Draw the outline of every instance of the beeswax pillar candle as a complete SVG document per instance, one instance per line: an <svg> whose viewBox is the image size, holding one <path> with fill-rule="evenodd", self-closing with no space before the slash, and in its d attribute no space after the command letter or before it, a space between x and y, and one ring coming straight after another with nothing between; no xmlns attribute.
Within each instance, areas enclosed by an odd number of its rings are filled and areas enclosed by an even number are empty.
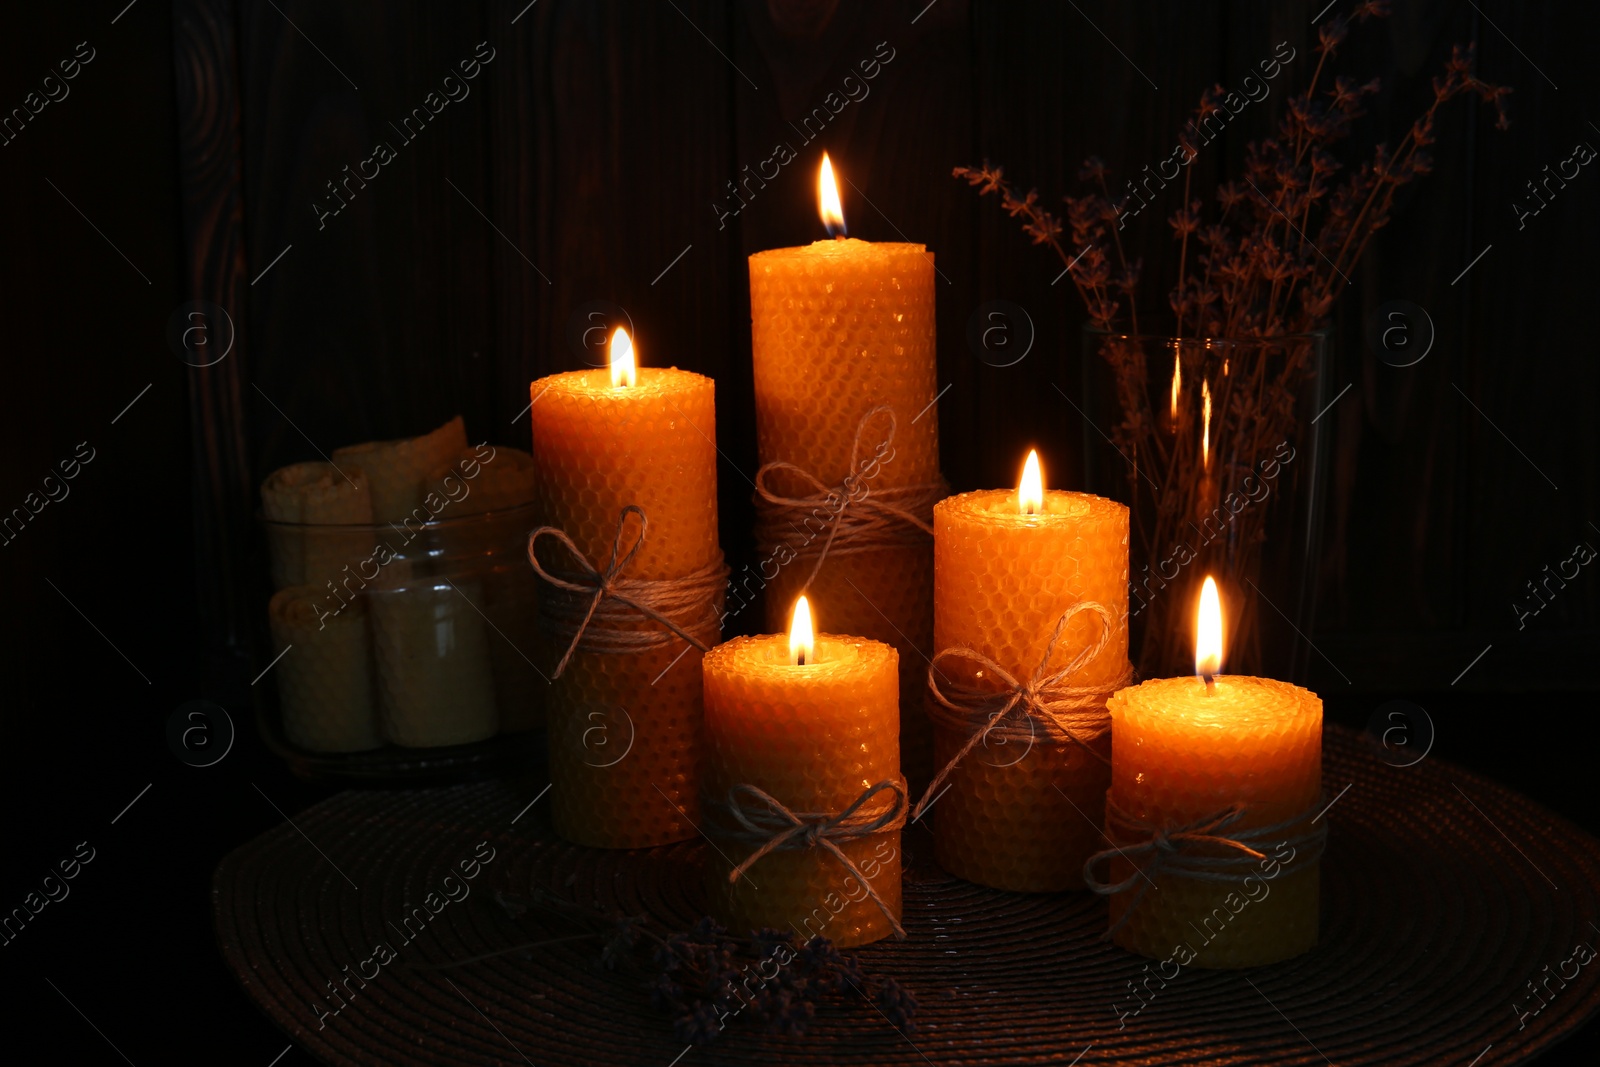
<svg viewBox="0 0 1600 1067"><path fill-rule="evenodd" d="M1319 925L1320 843L1312 824L1321 794L1322 705L1315 693L1271 679L1216 674L1213 678L1189 677L1150 680L1117 693L1110 699L1115 755L1108 804L1141 823L1166 828L1183 827L1239 804L1241 817L1209 832L1226 837L1259 834L1263 827L1281 827L1260 840L1246 838L1265 858L1256 862L1233 849L1197 848L1204 854L1234 861L1232 877L1205 881L1150 869L1151 889L1113 894L1109 911L1117 945L1154 959L1179 958L1184 965L1224 968L1256 966L1291 958L1316 946ZM1108 818L1108 836L1131 857L1108 854L1112 882L1127 879L1150 862L1139 847L1149 836L1129 833ZM1220 649L1210 671L1220 669Z"/></svg>
<svg viewBox="0 0 1600 1067"><path fill-rule="evenodd" d="M612 344L620 359L611 368L560 373L531 383L531 415L539 524L563 530L595 569L605 568L611 558L623 507L637 505L648 518L648 534L621 574L627 579L678 579L720 565L717 518L714 386L710 378L674 368L642 367L619 365L624 336ZM677 638L645 651L620 653L578 650L546 693L555 830L569 841L594 847L645 848L697 835L702 721L700 653ZM693 617L695 635L709 647L720 633L721 588ZM540 562L552 572L572 572L573 562L556 543L540 542ZM545 668L548 674L571 642L570 633L550 632ZM623 535L624 553L637 535L638 524L630 521ZM540 586L541 611L550 591ZM660 629L641 619L640 629Z"/></svg>
<svg viewBox="0 0 1600 1067"><path fill-rule="evenodd" d="M1062 613L1081 601L1098 602L1107 610L1111 632L1102 651L1065 681L1074 687L1111 686L1127 676L1128 508L1089 494L1044 489L1037 478L1025 503L1019 490L975 491L948 498L935 507L935 650L970 648L994 661L1013 677L1024 681L1036 674ZM936 859L945 870L969 881L1011 891L1043 892L1083 887L1082 862L1099 847L1110 750L1108 733L1087 747L1072 742L1052 744L1040 733L1002 743L981 743L956 764L932 809ZM1084 611L1070 620L1051 651L1049 670L1061 669L1098 640L1104 620ZM937 726L935 766L941 769L960 751L972 731ZM970 674L955 680L986 688L995 680L970 677L972 666L941 658L939 670Z"/></svg>
<svg viewBox="0 0 1600 1067"><path fill-rule="evenodd" d="M778 849L765 855L730 883L728 874L760 846L746 838L719 835L731 825L727 813L718 811L734 785L754 785L796 814L830 815L843 812L872 786L900 778L897 652L884 643L853 637L818 634L804 663L793 663L788 634L735 638L713 649L703 660L708 765L706 783L711 897L715 913L727 928L740 934L766 927L794 932L802 942L820 934L844 948L877 940L891 933L891 922L866 891L875 890L898 922L901 906L900 829L884 830L840 842L838 846L862 874L860 879L825 848ZM862 806L865 814L886 810L895 798L884 789ZM745 800L745 808L761 809L761 804Z"/></svg>
<svg viewBox="0 0 1600 1067"><path fill-rule="evenodd" d="M749 261L758 450L760 464L792 463L827 488L840 488L853 475L866 493L940 484L935 337L934 260L923 245L840 238L752 254ZM902 671L902 740L908 777L925 781L931 762L931 731L923 711L923 657L932 637L931 544L912 529L896 527L900 542L866 550L835 543L817 577L805 591L828 608L831 627L896 646ZM759 574L735 576L733 589L753 594L765 586L767 628L781 631L835 519L835 509L820 501L809 513L775 524L779 532L761 535ZM772 478L787 497L815 495L816 487L780 470ZM888 452L875 453L891 425L882 415L861 422L877 406L893 411L894 438ZM860 428L862 447L852 471L852 448ZM862 467L877 455L871 476L863 477Z"/></svg>

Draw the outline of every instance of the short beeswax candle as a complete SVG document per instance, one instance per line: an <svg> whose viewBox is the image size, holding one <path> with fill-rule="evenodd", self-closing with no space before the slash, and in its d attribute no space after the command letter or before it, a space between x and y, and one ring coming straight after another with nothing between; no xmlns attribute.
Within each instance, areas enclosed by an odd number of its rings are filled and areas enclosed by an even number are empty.
<svg viewBox="0 0 1600 1067"><path fill-rule="evenodd" d="M613 368L561 373L532 382L530 393L539 522L564 531L593 568L604 569L612 556L624 506L638 506L648 519L648 534L620 574L627 579L675 580L718 565L714 384L706 377L674 368L636 367L627 335L617 331ZM698 651L678 638L643 651L617 654L578 650L549 690L547 702L553 817L557 833L575 843L599 847L647 847L694 837L698 818L702 710ZM709 598L690 629L709 647L720 630L720 595ZM555 543L540 543L540 561L553 572L570 571L574 563ZM569 645L571 634L555 633L547 660L552 666ZM632 523L621 535L625 553L640 531ZM657 625L641 617L639 629L655 629ZM541 588L541 611L550 592Z"/></svg>
<svg viewBox="0 0 1600 1067"><path fill-rule="evenodd" d="M840 237L803 246L758 252L749 257L756 420L760 464L791 463L826 488L839 489L850 476L858 488L839 497L940 486L935 338L934 259L922 244L872 242ZM923 710L924 681L920 665L932 636L931 544L913 528L890 522L888 541L867 547L835 543L816 578L806 585L839 507L819 500L816 506L762 525L759 572L734 577L735 593L767 591L767 626L780 631L795 597L803 590L828 607L830 626L896 646L902 670L902 739L911 779L925 779L931 760L931 736ZM842 234L844 222L827 157L820 192L829 232ZM776 490L793 499L817 495L817 488L789 471L773 472ZM891 419L867 414L882 406L892 411L893 440L885 447ZM927 507L941 492L922 492Z"/></svg>
<svg viewBox="0 0 1600 1067"><path fill-rule="evenodd" d="M827 816L845 812L876 784L899 780L897 651L884 643L853 637L819 634L803 657L792 654L790 635L733 638L705 655L703 665L708 763L705 780L713 911L730 930L741 933L765 927L795 932L802 941L821 934L841 946L859 945L886 937L901 913L900 819L893 820L894 827L837 840L837 846L860 873L859 877L825 846L775 849L762 856L730 883L729 874L762 846L739 828L726 809L733 786L754 786L796 815ZM887 815L898 802L894 790L882 789L857 809L864 820ZM735 798L746 811L769 812L748 792ZM893 923L874 900L872 892L889 908Z"/></svg>
<svg viewBox="0 0 1600 1067"><path fill-rule="evenodd" d="M972 649L1022 683L1036 677L1048 651L1044 675L1063 669L1108 633L1102 649L1062 682L1077 688L1113 687L1127 678L1128 509L1098 496L1043 488L1036 455L1030 454L1020 489L970 492L942 500L935 508L935 649L942 651L934 670L979 690L1004 691L1001 681L943 650ZM986 737L961 759L930 795L936 858L944 869L968 881L1011 891L1038 892L1082 888L1082 862L1102 845L1100 828L1109 773L1110 736L1102 726L1089 744L1055 743L1035 728L1003 741ZM974 733L942 714L936 730L935 767L944 768ZM1063 613L1084 602L1099 603L1105 612L1079 611L1050 643Z"/></svg>
<svg viewBox="0 0 1600 1067"><path fill-rule="evenodd" d="M1115 943L1144 956L1203 967L1238 968L1280 961L1309 950L1317 944L1321 841L1313 824L1321 793L1322 706L1316 694L1277 680L1215 674L1220 666L1220 636L1212 656L1202 647L1197 677L1151 680L1116 693L1109 702L1114 740L1112 783L1108 803L1108 835L1117 849L1103 854L1113 882L1128 883L1110 899ZM1221 857L1227 866L1201 879L1163 868L1148 847L1150 826L1165 830L1184 856ZM1261 855L1257 858L1238 848L1180 839L1183 828L1239 841ZM1214 582L1208 576L1201 599L1214 616L1199 629L1221 634ZM1221 824L1213 817L1232 808L1240 814Z"/></svg>

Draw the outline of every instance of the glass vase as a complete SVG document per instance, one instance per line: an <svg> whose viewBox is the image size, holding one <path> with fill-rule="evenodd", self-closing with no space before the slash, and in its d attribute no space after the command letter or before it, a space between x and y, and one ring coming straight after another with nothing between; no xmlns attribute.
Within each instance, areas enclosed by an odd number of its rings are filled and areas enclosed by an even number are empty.
<svg viewBox="0 0 1600 1067"><path fill-rule="evenodd" d="M1326 460L1327 334L1322 332L1257 339L1213 339L1117 333L1087 328L1082 343L1085 479L1089 490L1130 506L1130 654L1141 678L1194 674L1194 628L1200 586L1208 573L1216 579L1224 606L1225 672L1304 682L1309 659Z"/></svg>

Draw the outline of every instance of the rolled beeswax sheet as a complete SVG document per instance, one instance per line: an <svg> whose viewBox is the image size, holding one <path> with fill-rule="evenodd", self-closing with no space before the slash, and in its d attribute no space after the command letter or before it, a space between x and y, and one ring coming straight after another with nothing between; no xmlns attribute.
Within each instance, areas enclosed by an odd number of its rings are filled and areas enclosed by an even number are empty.
<svg viewBox="0 0 1600 1067"><path fill-rule="evenodd" d="M291 743L313 752L354 752L381 746L376 720L371 647L366 609L361 599L343 604L335 613L329 609L326 593L317 587L299 586L280 590L269 603L269 620L275 654L282 654L274 670L285 734Z"/></svg>
<svg viewBox="0 0 1600 1067"><path fill-rule="evenodd" d="M449 470L456 457L467 447L463 420L458 416L435 430L419 437L354 445L334 450L332 462L348 472L352 465L365 473L371 491L373 520L377 522L395 522L410 516L422 506L424 496Z"/></svg>

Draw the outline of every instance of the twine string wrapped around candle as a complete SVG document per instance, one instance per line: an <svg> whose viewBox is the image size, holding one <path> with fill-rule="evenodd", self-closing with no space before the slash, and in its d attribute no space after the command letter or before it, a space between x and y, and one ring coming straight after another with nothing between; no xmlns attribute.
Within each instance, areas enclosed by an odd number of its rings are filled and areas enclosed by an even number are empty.
<svg viewBox="0 0 1600 1067"><path fill-rule="evenodd" d="M1114 681L1092 686L1068 686L1067 678L1101 654L1113 634L1113 618L1104 605L1094 601L1080 601L1064 611L1057 621L1037 668L1026 680L1018 680L991 657L964 645L939 651L929 663L928 687L937 702L927 710L937 725L967 732L965 743L932 780L912 814L914 822L931 803L943 781L978 744L996 736L1003 742L1018 741L1058 744L1076 743L1104 764L1110 761L1090 744L1110 731L1110 717L1104 705L1108 696L1131 681L1132 669L1128 664ZM1101 622L1098 638L1060 669L1050 671L1050 660L1067 625L1079 614L1089 614ZM948 659L965 659L980 668L977 673L999 683L999 690L941 678L940 663Z"/></svg>
<svg viewBox="0 0 1600 1067"><path fill-rule="evenodd" d="M603 569L593 565L564 530L542 525L530 533L526 550L533 569L550 587L539 598L540 621L564 636L570 634L570 641L552 676L559 679L577 650L619 654L647 650L669 642L673 638L663 630L638 627L641 619L651 620L704 653L710 646L696 634L708 633L719 620L728 569L721 557L688 575L667 579L633 579L620 576L645 542L649 518L637 504L622 507L609 559ZM552 571L539 562L535 546L541 537L552 538L564 546L576 565L575 571ZM624 552L623 540L629 514L639 519L638 536Z"/></svg>
<svg viewBox="0 0 1600 1067"><path fill-rule="evenodd" d="M1106 803L1107 832L1111 847L1089 856L1082 869L1087 889L1109 897L1132 890L1134 894L1119 920L1103 935L1107 940L1126 922L1159 875L1216 883L1236 882L1258 871L1260 862L1268 856L1256 846L1289 846L1294 855L1282 866L1298 870L1318 860L1326 845L1327 824L1313 825L1317 808L1311 808L1273 824L1237 830L1232 828L1247 814L1246 805L1237 803L1187 823L1161 825L1138 819L1117 806L1109 794ZM1119 857L1129 862L1135 870L1120 881L1104 881L1095 876L1096 867ZM1138 859L1149 857L1141 867ZM1308 828L1291 833L1303 824Z"/></svg>
<svg viewBox="0 0 1600 1067"><path fill-rule="evenodd" d="M840 813L795 812L755 785L743 783L733 785L720 812L733 821L734 827L717 826L717 836L759 846L729 873L728 882L734 883L758 861L773 851L821 848L830 853L864 888L866 893L889 922L896 938L904 940L905 932L897 917L853 860L840 848L840 844L883 832L898 830L905 825L908 798L905 779L885 779L868 788ZM890 802L880 812L862 811L875 796L886 791L891 793Z"/></svg>
<svg viewBox="0 0 1600 1067"><path fill-rule="evenodd" d="M873 463L881 462L882 451L891 447L898 424L892 407L879 405L866 412L858 423L852 443L849 472L839 486L829 487L809 471L785 460L762 464L755 477L757 511L756 541L763 552L777 549L791 529L802 533L807 542L796 549L796 555L813 558L813 565L802 587L811 585L830 553L841 554L925 542L932 538L932 506L949 494L944 480L875 490L866 489L861 456L863 441L869 422L880 413L888 417L888 433L876 448ZM812 490L809 496L786 496L770 486L771 475L785 471ZM809 545L815 535L806 528L806 522L821 522L826 515L827 534L819 549Z"/></svg>

